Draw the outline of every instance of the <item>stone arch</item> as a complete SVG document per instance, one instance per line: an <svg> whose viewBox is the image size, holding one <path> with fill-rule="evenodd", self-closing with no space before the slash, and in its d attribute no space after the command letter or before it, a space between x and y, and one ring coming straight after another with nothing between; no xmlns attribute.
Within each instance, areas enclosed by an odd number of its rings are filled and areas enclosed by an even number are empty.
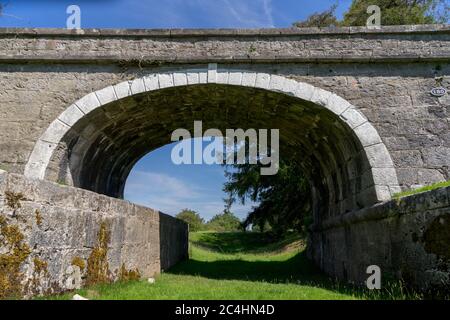
<svg viewBox="0 0 450 320"><path fill-rule="evenodd" d="M335 94L317 87L278 75L251 71L237 70L230 67L219 67L215 64L209 64L208 67L187 69L148 74L144 77L124 82L90 93L71 105L53 121L36 143L25 168L25 175L32 178L44 179L49 166L61 142L66 140L70 161L74 174L73 185L117 197L121 196L126 178L133 165L143 154L136 154L133 159L128 159L126 152L114 151L114 163L104 163L104 169L120 171L113 175L108 172L100 178L100 173L87 170L82 174L84 161L97 158L98 148L90 148L92 144L107 145L102 150L120 148L117 141L105 142L109 135L98 135L96 141L90 141L89 133L99 129L95 127L95 114L111 105L136 97L150 101L152 97L146 95L169 90L172 95L177 94L174 90L197 88L191 90L201 90L202 86L216 85L219 91L225 88L244 88L253 92L267 92L303 102L307 108L320 108L326 111L332 125L346 127L342 129L349 138L347 142L323 143L318 147L306 145L305 150L318 162L317 166L311 161L304 166L308 168L316 167L319 176L316 180L334 190L326 199L337 204L337 211L344 212L357 209L380 201L389 200L392 194L399 191L398 182L394 165L387 149L376 130L362 113L347 101ZM108 128L112 132L117 129L112 123ZM318 153L327 153L326 162ZM315 190L316 196L324 192L319 188ZM359 158L355 167L355 153ZM358 202L357 197L367 199ZM350 200L350 194L357 195ZM116 169L120 160L120 170ZM345 203L347 199L354 204ZM316 141L321 137L313 137ZM109 185L114 185L114 191ZM79 133L82 129L84 134Z"/></svg>

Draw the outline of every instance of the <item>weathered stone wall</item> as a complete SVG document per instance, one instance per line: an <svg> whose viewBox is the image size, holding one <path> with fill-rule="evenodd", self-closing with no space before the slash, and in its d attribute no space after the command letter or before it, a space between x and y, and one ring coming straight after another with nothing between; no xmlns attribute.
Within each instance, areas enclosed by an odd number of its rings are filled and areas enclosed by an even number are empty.
<svg viewBox="0 0 450 320"><path fill-rule="evenodd" d="M422 290L441 290L450 292L450 187L447 187L407 197L381 204L326 221L321 225L314 226L309 249L309 255L327 273L335 277L361 284L370 276L366 272L367 267L371 265L378 265L381 269L383 281L398 279L403 279L406 283Z"/></svg>
<svg viewBox="0 0 450 320"><path fill-rule="evenodd" d="M417 26L413 27L387 27L377 31L362 28L263 30L174 30L151 31L84 30L79 34L62 30L1 29L0 35L0 167L12 172L22 173L36 141L55 118L75 101L89 93L118 83L126 79L133 79L154 72L192 67L197 63L219 62L219 68L223 68L264 72L286 76L338 94L361 110L378 131L394 160L400 185L405 189L450 178L450 124L450 94L440 98L432 97L429 92L436 84L435 76L445 76L441 85L449 87L450 30L448 26Z"/></svg>
<svg viewBox="0 0 450 320"><path fill-rule="evenodd" d="M84 190L60 185L45 181L28 179L19 174L9 174L0 170L0 255L2 262L9 261L8 268L0 268L0 281L4 281L0 289L0 297L10 288L14 288L14 266L18 263L16 287L26 295L57 292L96 282L152 276L187 257L187 225L176 219L151 209L138 206L125 201L108 197ZM169 247L165 250L161 250L161 242L168 243ZM15 245L7 244L5 239L15 241Z"/></svg>
<svg viewBox="0 0 450 320"><path fill-rule="evenodd" d="M405 189L450 178L450 94L439 98L430 95L429 90L440 83L448 88L450 84L450 26L385 27L378 31L361 28L262 30L165 30L151 31L85 30L77 32L61 30L0 29L0 169L22 174L36 142L52 122L70 105L87 94L121 82L164 71L199 67L206 68L208 63L218 63L218 69L249 71L285 76L337 94L355 106L378 131L393 160L400 185ZM321 223L315 234L312 249L314 258L328 273L355 281L365 279L365 268L370 264L378 264L388 273L409 278L419 286L441 279L448 281L448 263L429 252L447 248L445 244L433 246L428 244L445 239L446 232L433 239L435 227L441 232L439 216L443 216L445 229L448 210L448 198L439 200L439 207L429 202L443 191L439 191L350 213ZM102 231L100 217L109 217L113 226L111 248L115 260L110 261L110 269L114 271L125 261L127 269L133 268L134 259L145 268L141 271L146 275L168 266L186 251L184 247L171 248L171 242L179 237L185 239L173 222L163 223L169 218L144 226L141 222L150 210L77 189L60 187L42 182L26 182L58 189L56 193L38 194L22 189L28 201L23 200L23 215L31 221L35 207L42 207L44 221L57 221L56 217L64 221L65 234L51 233L62 228L50 224L47 230L50 239L42 251L42 258L62 260L64 265L48 263L57 277L52 282L59 283L70 260L59 259L80 241L88 242L86 252L77 252L85 261ZM122 223L131 227L124 233L137 244L119 250L120 236ZM167 237L154 249L149 241L152 228ZM115 211L107 211L104 202L132 210L124 218ZM156 260L137 255L139 243L155 257L160 256L157 266L150 264ZM89 230L79 238L71 230L82 229L78 224ZM29 238L39 227L33 225L25 233ZM75 219L70 219L65 214L68 210L77 214ZM11 210L7 210L9 219L16 219ZM27 180L11 174L8 179ZM21 184L13 182L9 186L20 188ZM59 245L58 237L62 237L63 249ZM415 203L423 203L420 209ZM97 202L100 209L95 211Z"/></svg>

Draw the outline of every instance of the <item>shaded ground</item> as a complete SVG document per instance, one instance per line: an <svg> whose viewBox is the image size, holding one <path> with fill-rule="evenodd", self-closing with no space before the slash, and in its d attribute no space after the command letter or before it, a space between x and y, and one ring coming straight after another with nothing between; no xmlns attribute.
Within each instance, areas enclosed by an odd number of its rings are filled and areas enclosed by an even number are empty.
<svg viewBox="0 0 450 320"><path fill-rule="evenodd" d="M327 278L306 259L304 241L297 235L290 235L282 241L274 242L265 235L254 233L193 233L191 236L190 259L180 263L166 272L158 276L155 284L150 284L145 281L139 281L96 286L91 288L77 291L80 295L93 299L234 299L324 299L407 298L400 291L374 294L366 289L357 289L341 285ZM70 299L74 293L51 297L51 299Z"/></svg>

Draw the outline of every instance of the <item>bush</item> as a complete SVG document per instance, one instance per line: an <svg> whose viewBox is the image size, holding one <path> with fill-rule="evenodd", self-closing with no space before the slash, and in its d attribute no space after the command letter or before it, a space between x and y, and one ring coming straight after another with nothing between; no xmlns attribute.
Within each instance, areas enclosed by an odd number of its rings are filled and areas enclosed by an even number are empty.
<svg viewBox="0 0 450 320"><path fill-rule="evenodd" d="M189 225L189 230L193 232L199 231L203 230L205 225L204 221L200 216L199 214L192 210L186 209L185 209L176 215L176 219L177 218L184 221L185 222Z"/></svg>
<svg viewBox="0 0 450 320"><path fill-rule="evenodd" d="M210 230L221 232L238 231L242 230L241 223L240 219L230 212L226 212L221 214L216 215L207 223L206 227L209 231Z"/></svg>

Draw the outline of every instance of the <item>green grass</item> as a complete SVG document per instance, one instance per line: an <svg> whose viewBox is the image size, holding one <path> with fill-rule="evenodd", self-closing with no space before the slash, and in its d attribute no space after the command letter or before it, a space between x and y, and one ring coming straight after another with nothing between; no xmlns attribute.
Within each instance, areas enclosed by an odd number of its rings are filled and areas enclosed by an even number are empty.
<svg viewBox="0 0 450 320"><path fill-rule="evenodd" d="M289 235L286 239L273 243L266 235L255 233L191 233L190 259L180 263L163 274L157 276L155 284L149 284L145 281L138 281L108 285L100 285L75 292L90 299L200 299L204 300L213 299L271 299L275 300L280 299L348 299L385 298L379 293L374 293L364 289L357 289L331 281L321 273L306 259L304 241L297 235ZM58 296L47 297L47 299L70 299L74 292ZM395 293L388 294L388 298L405 298L407 295L399 295Z"/></svg>
<svg viewBox="0 0 450 320"><path fill-rule="evenodd" d="M406 191L394 194L392 198L397 199L404 197L416 194L433 190L450 186L450 180L448 181L440 182L436 183L426 186L416 189Z"/></svg>

